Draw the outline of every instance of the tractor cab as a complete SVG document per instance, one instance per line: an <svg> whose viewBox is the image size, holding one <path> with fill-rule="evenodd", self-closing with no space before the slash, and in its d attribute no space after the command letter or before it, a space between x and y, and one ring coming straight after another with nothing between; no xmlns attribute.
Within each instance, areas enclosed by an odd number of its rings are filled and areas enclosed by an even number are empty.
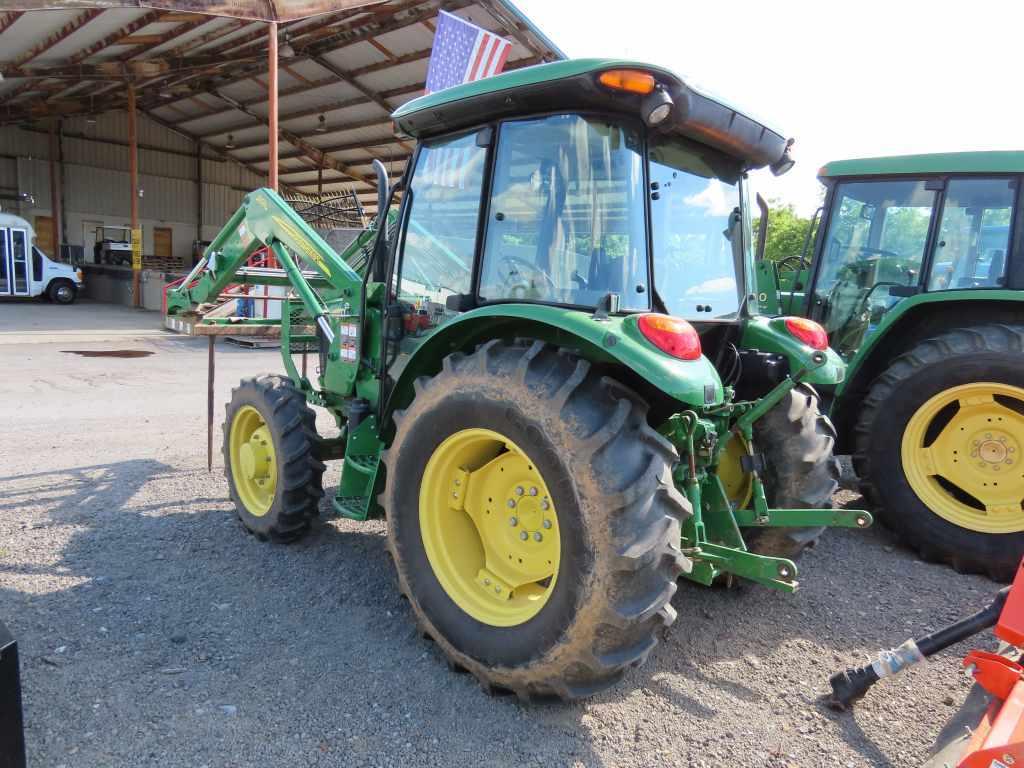
<svg viewBox="0 0 1024 768"><path fill-rule="evenodd" d="M420 141L407 178L401 242L394 243L397 294L401 305L421 318L404 324L420 334L471 308L513 302L622 313L661 312L699 324L735 323L746 310L754 254L744 184L747 169L774 163L780 172L790 165L787 139L727 106L692 89L669 72L626 62L581 60L536 67L420 98L399 109L394 116L399 131Z"/></svg>
<svg viewBox="0 0 1024 768"><path fill-rule="evenodd" d="M988 170L999 156L1018 153L962 153L958 155L915 156L835 162L825 166L819 173L828 193L816 249L807 306L808 315L824 325L836 350L850 361L891 310L906 299L919 294L946 291L1005 289L1007 285L1012 224L1021 176Z"/></svg>

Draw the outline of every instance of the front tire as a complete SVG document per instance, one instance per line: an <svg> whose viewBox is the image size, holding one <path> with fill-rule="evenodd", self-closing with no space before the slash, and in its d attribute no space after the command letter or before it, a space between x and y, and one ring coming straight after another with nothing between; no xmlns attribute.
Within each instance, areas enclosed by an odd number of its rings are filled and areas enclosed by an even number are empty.
<svg viewBox="0 0 1024 768"><path fill-rule="evenodd" d="M1024 325L986 325L953 330L922 342L896 359L871 387L856 428L855 468L866 497L874 504L880 519L926 560L950 563L958 572L983 573L998 581L1010 581L1024 552L1024 358Z"/></svg>
<svg viewBox="0 0 1024 768"><path fill-rule="evenodd" d="M307 532L311 521L318 514L319 502L323 495L322 478L325 466L317 457L318 438L315 426L315 415L306 402L304 395L285 376L263 375L244 380L233 390L224 425L223 456L230 494L240 520L247 530L263 540L294 541Z"/></svg>
<svg viewBox="0 0 1024 768"><path fill-rule="evenodd" d="M77 295L77 290L74 284L68 280L53 280L47 288L47 295L50 300L56 303L64 305L72 304L75 300Z"/></svg>
<svg viewBox="0 0 1024 768"><path fill-rule="evenodd" d="M470 670L487 690L513 691L522 699L556 696L567 700L585 697L617 681L628 668L641 664L657 642L659 631L676 619L670 601L685 560L680 553L680 523L692 513L688 503L672 484L671 467L679 459L674 448L646 424L646 403L618 382L594 373L586 361L542 343L507 345L494 340L470 355L452 354L436 377L416 381L416 396L405 413L396 413L396 436L385 457L387 481L382 500L389 520L388 543L402 590L422 631L436 642L454 667ZM527 595L540 602L535 611L511 606L522 586L515 585L509 598L506 564L526 568L532 549L549 546L548 554L530 574ZM558 517L535 529L533 498L548 501ZM519 481L520 474L535 471L539 480ZM449 531L449 544L439 538L438 530ZM446 482L433 470L446 466ZM552 568L546 577L542 570L545 560Z"/></svg>

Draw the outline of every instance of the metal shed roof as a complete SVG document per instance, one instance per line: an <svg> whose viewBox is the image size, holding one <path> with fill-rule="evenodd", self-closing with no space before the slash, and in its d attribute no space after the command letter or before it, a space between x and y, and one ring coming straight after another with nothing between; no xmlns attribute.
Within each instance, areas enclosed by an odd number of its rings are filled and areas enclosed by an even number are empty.
<svg viewBox="0 0 1024 768"><path fill-rule="evenodd" d="M354 189L369 205L374 199L371 160L382 159L396 176L401 173L412 145L393 136L390 112L423 92L436 15L441 7L513 41L506 71L565 56L507 0L390 0L386 2L297 0L225 0L219 3L118 0L102 2L24 0L16 7L60 9L11 11L0 14L0 125L34 123L77 114L93 114L127 108L127 84L134 83L140 112L153 121L203 145L207 152L227 156L260 174L267 174L268 143L266 70L268 27L254 11L242 19L194 12L198 6L215 11L268 8L285 20L279 23L280 180L283 187L315 193L321 168L325 193ZM293 15L327 5L335 10L302 19Z"/></svg>

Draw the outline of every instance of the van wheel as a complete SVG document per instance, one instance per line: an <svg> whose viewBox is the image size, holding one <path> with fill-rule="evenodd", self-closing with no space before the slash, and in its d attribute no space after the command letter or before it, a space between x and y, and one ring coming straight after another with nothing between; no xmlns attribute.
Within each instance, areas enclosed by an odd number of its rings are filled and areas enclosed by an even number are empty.
<svg viewBox="0 0 1024 768"><path fill-rule="evenodd" d="M65 280L55 280L50 283L47 290L47 294L51 301L56 303L65 305L73 303L76 299L77 291L76 287L71 281Z"/></svg>

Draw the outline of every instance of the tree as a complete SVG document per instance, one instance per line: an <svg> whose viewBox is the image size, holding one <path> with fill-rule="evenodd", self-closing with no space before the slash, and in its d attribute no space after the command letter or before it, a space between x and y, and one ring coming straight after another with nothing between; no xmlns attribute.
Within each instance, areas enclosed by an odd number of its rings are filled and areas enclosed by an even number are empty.
<svg viewBox="0 0 1024 768"><path fill-rule="evenodd" d="M769 217L765 257L776 262L791 256L799 256L802 251L812 219L799 216L792 204L782 204L777 199L770 201ZM759 218L754 218L753 227L756 236L759 225Z"/></svg>

